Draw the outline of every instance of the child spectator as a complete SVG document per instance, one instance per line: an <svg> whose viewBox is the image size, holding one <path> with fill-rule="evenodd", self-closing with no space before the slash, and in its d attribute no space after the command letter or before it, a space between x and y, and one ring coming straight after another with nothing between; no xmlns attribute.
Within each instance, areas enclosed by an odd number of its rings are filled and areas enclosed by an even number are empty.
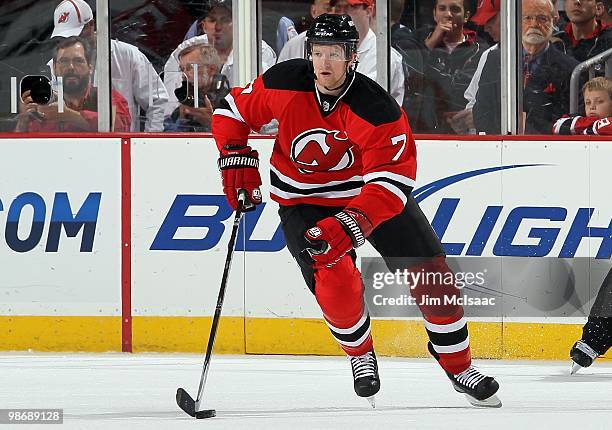
<svg viewBox="0 0 612 430"><path fill-rule="evenodd" d="M566 115L556 121L553 127L553 133L565 135L588 134L612 135L612 80L605 77L596 77L587 82L583 87L583 94L585 109L585 116L575 115Z"/></svg>

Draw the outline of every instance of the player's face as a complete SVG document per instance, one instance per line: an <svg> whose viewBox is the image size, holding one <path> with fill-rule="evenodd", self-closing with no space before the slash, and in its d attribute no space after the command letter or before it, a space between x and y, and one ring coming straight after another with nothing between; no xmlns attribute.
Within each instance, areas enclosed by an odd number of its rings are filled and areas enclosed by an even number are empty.
<svg viewBox="0 0 612 430"><path fill-rule="evenodd" d="M463 27L465 20L465 12L463 0L438 0L434 10L434 21L437 23L452 23L454 28Z"/></svg>
<svg viewBox="0 0 612 430"><path fill-rule="evenodd" d="M601 90L595 90L591 91L585 91L584 98L586 116L591 117L607 117L612 116L612 100L607 91Z"/></svg>
<svg viewBox="0 0 612 430"><path fill-rule="evenodd" d="M341 85L346 77L347 69L347 63L344 48L340 45L313 45L312 50L312 59L314 71L318 83L328 88L335 88Z"/></svg>

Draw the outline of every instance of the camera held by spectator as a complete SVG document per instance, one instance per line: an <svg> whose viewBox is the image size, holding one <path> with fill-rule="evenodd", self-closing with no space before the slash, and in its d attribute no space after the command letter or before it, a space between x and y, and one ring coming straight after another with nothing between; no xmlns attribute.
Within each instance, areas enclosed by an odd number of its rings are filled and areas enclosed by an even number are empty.
<svg viewBox="0 0 612 430"><path fill-rule="evenodd" d="M219 73L220 61L217 51L214 47L206 43L189 46L179 53L180 68L184 75L181 86L175 90L175 94L180 104L164 122L164 131L203 132L210 131L213 109L217 108L224 97L229 93L230 87L227 77ZM195 104L196 98L199 103Z"/></svg>
<svg viewBox="0 0 612 430"><path fill-rule="evenodd" d="M97 101L97 91L92 82L93 67L92 60L92 50L86 39L76 36L62 38L55 48L52 62L55 75L61 83L57 89L57 99L47 78L40 76L26 77L21 83L21 96L20 113L16 131L25 132L48 131L96 131L98 126ZM111 130L116 131L129 131L131 119L127 102L119 93L114 90L111 93Z"/></svg>
<svg viewBox="0 0 612 430"><path fill-rule="evenodd" d="M217 108L221 100L229 93L230 89L229 82L226 76L217 72L212 78L212 82L210 86L210 90L205 94L199 91L199 105L200 107L204 106L206 97L210 100L213 108ZM194 107L195 93L193 83L187 80L183 80L181 86L174 91L177 98L182 105Z"/></svg>

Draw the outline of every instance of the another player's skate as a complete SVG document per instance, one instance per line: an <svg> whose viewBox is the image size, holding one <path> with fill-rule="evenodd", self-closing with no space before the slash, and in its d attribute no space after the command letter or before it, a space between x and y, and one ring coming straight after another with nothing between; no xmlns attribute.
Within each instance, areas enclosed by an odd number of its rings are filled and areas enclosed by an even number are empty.
<svg viewBox="0 0 612 430"><path fill-rule="evenodd" d="M348 356L352 366L354 381L354 390L358 396L367 398L373 408L375 407L375 395L380 389L380 382L378 372L377 362L375 354L373 350L361 356Z"/></svg>
<svg viewBox="0 0 612 430"><path fill-rule="evenodd" d="M596 351L585 342L582 340L580 340L575 343L570 351L570 357L572 361L570 372L571 376L580 370L580 369L585 368L590 366L593 362L599 355Z"/></svg>
<svg viewBox="0 0 612 430"><path fill-rule="evenodd" d="M477 407L498 408L502 406L501 400L496 396L499 386L498 382L492 377L483 374L471 365L468 369L456 375L449 372L445 372L451 381L454 389L458 392L463 393L470 404ZM428 350L436 360L439 360L439 356L430 343L428 343Z"/></svg>

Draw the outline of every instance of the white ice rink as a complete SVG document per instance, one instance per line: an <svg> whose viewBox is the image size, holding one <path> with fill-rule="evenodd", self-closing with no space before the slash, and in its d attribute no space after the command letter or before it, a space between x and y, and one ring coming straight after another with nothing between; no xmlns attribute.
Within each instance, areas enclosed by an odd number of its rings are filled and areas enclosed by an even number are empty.
<svg viewBox="0 0 612 430"><path fill-rule="evenodd" d="M195 397L203 359L200 355L56 354L5 354L0 355L1 380L0 408L64 408L64 425L49 428L76 429L180 429L189 428L212 429L471 429L499 430L564 429L612 429L612 363L599 362L575 376L568 376L569 364L564 362L475 361L481 369L497 378L501 386L499 395L505 405L500 409L474 409L454 390L433 359L401 359L379 358L382 391L377 396L377 408L373 411L366 400L355 397L349 363L341 357L240 356L214 356L205 393L205 406L217 409L217 417L205 420L196 420L184 414L176 405L174 397L177 387L183 387ZM22 425L14 428L41 428L41 426Z"/></svg>

